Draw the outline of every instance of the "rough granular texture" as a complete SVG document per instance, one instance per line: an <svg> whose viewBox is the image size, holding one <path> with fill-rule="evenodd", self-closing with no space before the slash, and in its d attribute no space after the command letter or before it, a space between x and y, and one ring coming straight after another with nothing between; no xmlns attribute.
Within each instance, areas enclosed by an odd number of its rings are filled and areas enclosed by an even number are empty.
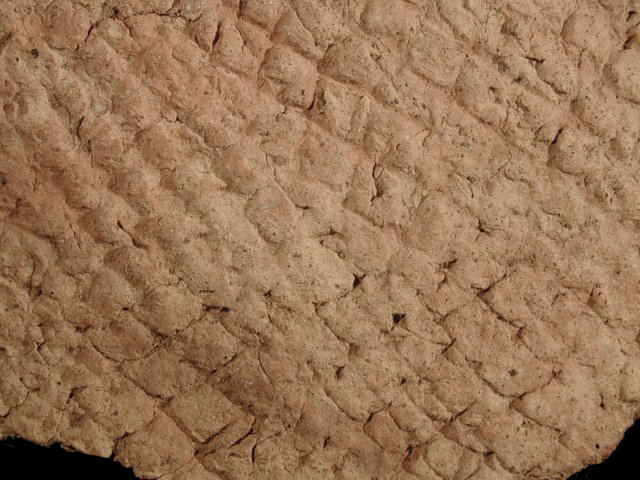
<svg viewBox="0 0 640 480"><path fill-rule="evenodd" d="M313 479L462 480L561 479L609 455L640 411L640 1L625 0L3 0L0 9L0 437L14 436L116 459L145 479Z"/></svg>

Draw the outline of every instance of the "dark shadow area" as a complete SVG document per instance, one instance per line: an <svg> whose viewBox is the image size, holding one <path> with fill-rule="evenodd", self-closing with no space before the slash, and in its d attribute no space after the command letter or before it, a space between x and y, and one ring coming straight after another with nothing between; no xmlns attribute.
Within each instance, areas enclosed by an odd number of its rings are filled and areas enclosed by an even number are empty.
<svg viewBox="0 0 640 480"><path fill-rule="evenodd" d="M44 475L70 480L83 479L137 480L132 470L124 467L112 460L65 450L58 445L47 447L38 446L24 440L11 438L0 441L0 463L4 472L20 472L15 478L45 478ZM569 480L630 480L638 478L637 473L640 454L640 420L627 430L621 443L611 456L602 463L590 466L569 478Z"/></svg>
<svg viewBox="0 0 640 480"><path fill-rule="evenodd" d="M610 457L600 464L590 466L570 477L569 480L630 480L640 478L640 420L637 420L625 433L624 438Z"/></svg>
<svg viewBox="0 0 640 480"><path fill-rule="evenodd" d="M47 447L39 446L25 440L12 438L0 441L0 464L3 473L0 473L0 478L13 479L24 479L59 478L67 480L94 479L137 480L132 470L124 467L112 459L98 457L65 450L58 445L54 445Z"/></svg>

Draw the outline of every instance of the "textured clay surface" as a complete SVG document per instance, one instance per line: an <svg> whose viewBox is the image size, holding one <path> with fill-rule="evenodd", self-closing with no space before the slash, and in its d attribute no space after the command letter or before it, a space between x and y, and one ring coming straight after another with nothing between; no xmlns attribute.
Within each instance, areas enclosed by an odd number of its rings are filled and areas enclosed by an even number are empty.
<svg viewBox="0 0 640 480"><path fill-rule="evenodd" d="M0 9L0 437L14 436L116 459L146 479L325 479L474 480L561 479L609 455L640 411L640 36L640 1L629 0L3 0Z"/></svg>

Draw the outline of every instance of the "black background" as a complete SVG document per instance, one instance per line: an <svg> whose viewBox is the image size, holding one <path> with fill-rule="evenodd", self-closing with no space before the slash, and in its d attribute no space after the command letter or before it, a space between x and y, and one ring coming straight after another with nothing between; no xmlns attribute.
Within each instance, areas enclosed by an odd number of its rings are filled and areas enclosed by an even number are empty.
<svg viewBox="0 0 640 480"><path fill-rule="evenodd" d="M42 447L20 439L9 438L0 442L0 477L7 479L36 479L51 475L64 479L89 479L132 480L136 479L131 469L125 468L113 460L66 451L57 445ZM638 467L640 452L640 421L637 421L626 433L622 442L609 458L601 464L591 466L572 476L569 480L634 480L640 478Z"/></svg>
<svg viewBox="0 0 640 480"><path fill-rule="evenodd" d="M616 450L601 464L593 465L570 477L570 480L633 480L640 479L640 472L638 466L640 466L640 419L633 426L628 429L622 441Z"/></svg>

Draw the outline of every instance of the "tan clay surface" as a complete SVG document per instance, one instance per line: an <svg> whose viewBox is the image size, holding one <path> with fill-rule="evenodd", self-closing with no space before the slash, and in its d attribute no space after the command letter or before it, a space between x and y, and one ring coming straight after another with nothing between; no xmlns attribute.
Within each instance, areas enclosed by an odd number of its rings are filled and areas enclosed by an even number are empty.
<svg viewBox="0 0 640 480"><path fill-rule="evenodd" d="M609 455L640 411L640 36L640 1L623 0L1 0L0 13L0 437L14 436L116 459L146 479L337 479L460 480L561 479Z"/></svg>

